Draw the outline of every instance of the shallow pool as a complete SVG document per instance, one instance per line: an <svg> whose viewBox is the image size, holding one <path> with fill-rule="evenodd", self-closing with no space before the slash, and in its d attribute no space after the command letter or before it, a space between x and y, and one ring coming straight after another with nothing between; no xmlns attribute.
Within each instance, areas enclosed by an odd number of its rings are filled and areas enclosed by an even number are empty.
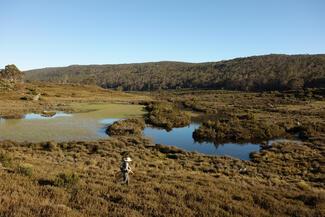
<svg viewBox="0 0 325 217"><path fill-rule="evenodd" d="M152 127L146 127L144 131L144 135L151 138L156 144L172 145L188 151L194 151L205 154L212 155L217 155L230 156L238 158L244 160L249 160L249 153L260 150L260 145L256 144L248 143L241 144L237 143L226 143L217 145L213 143L209 142L205 142L201 143L197 142L192 138L192 134L195 129L199 127L199 124L193 123L188 126L180 128L175 128L169 132L165 130ZM101 120L105 125L111 124L119 119L108 119ZM105 134L106 127L101 130L101 134Z"/></svg>
<svg viewBox="0 0 325 217"><path fill-rule="evenodd" d="M195 129L199 127L199 124L193 123L188 126L180 128L174 128L172 131L168 132L162 129L151 128L149 127L144 130L145 136L151 137L155 143L162 144L172 145L183 149L189 151L194 151L210 155L222 155L235 157L244 160L249 160L249 153L260 150L260 146L257 144L247 143L243 144L233 143L226 143L217 145L213 143L209 142L198 143L192 138L192 134Z"/></svg>
<svg viewBox="0 0 325 217"><path fill-rule="evenodd" d="M9 140L21 142L23 141L36 142L55 140L56 141L64 141L81 140L88 141L103 138L107 138L107 135L102 133L104 125L101 121L107 117L121 119L121 118L140 117L144 114L143 107L144 106L124 104L107 104L103 105L97 105L95 110L91 110L87 112L69 114L62 112L58 112L53 116L49 117L45 117L40 114L30 113L19 119L0 119L0 140ZM89 109L89 105L81 105L86 108Z"/></svg>
<svg viewBox="0 0 325 217"><path fill-rule="evenodd" d="M66 141L79 140L87 141L107 138L106 129L109 124L122 119L133 117L139 117L144 114L142 106L134 105L116 105L112 104L103 106L96 110L82 113L69 114L62 112L57 112L54 116L48 117L33 113L25 115L22 119L0 119L0 140L5 140L37 142L54 140L57 141ZM144 129L144 136L152 138L153 142L157 144L172 145L188 151L194 151L205 154L212 155L223 155L235 157L244 160L249 160L249 153L260 150L260 145L249 143L244 144L230 143L216 145L210 142L199 143L194 141L192 134L195 129L199 127L198 123L193 123L186 127L176 128L168 132L163 129L159 129L149 126Z"/></svg>

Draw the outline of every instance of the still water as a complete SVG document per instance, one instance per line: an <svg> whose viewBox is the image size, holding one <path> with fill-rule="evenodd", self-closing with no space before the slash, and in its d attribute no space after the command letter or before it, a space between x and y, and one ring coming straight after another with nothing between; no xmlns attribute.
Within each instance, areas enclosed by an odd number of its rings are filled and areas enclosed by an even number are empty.
<svg viewBox="0 0 325 217"><path fill-rule="evenodd" d="M53 140L60 141L82 140L87 141L99 139L103 139L108 137L105 132L107 125L119 120L132 117L139 117L144 114L143 107L136 105L121 105L111 104L100 107L96 107L96 110L82 113L69 114L61 112L57 112L53 117L45 117L39 114L27 114L23 119L0 119L0 140L11 140L20 142L23 141L36 142ZM155 144L159 144L172 145L188 151L194 151L210 155L223 155L232 156L244 160L249 160L249 153L260 150L260 145L249 143L245 144L229 143L217 145L208 142L200 143L195 142L192 136L193 131L200 126L195 122L186 127L176 128L168 132L166 130L154 128L149 126L145 128L144 135L151 138Z"/></svg>
<svg viewBox="0 0 325 217"><path fill-rule="evenodd" d="M188 151L194 151L205 154L210 155L217 155L230 156L238 158L244 160L249 160L249 154L252 152L259 151L261 147L257 144L247 143L243 144L233 143L226 143L217 145L213 143L209 142L205 142L201 143L195 142L192 136L194 130L199 127L199 123L193 123L188 126L180 128L175 128L169 132L163 129L154 128L149 126L144 129L144 135L150 138L157 144L172 145ZM105 126L113 123L120 119L112 119L108 118L102 120L101 123L105 124ZM106 127L100 130L101 135L105 135Z"/></svg>
<svg viewBox="0 0 325 217"><path fill-rule="evenodd" d="M0 119L0 140L9 140L21 142L25 141L34 142L48 141L52 140L59 141L64 141L81 140L86 141L107 138L107 135L102 133L101 131L104 126L101 121L107 117L120 119L121 118L139 117L144 114L143 107L144 106L123 104L107 104L103 105L83 105L83 108L89 110L88 112L69 114L61 112L57 112L53 117L45 117L39 114L26 114L22 119Z"/></svg>
<svg viewBox="0 0 325 217"><path fill-rule="evenodd" d="M195 142L193 138L192 139L192 134L195 129L199 127L199 124L193 123L188 126L181 128L174 128L172 131L168 132L164 130L149 127L144 130L145 135L154 139L155 143L162 144L173 145L186 150L190 151L194 151L210 155L226 155L235 157L244 160L249 160L249 153L260 150L260 146L256 144L248 143L243 144L233 143L228 143L216 145L216 144L209 142L205 142L201 143Z"/></svg>

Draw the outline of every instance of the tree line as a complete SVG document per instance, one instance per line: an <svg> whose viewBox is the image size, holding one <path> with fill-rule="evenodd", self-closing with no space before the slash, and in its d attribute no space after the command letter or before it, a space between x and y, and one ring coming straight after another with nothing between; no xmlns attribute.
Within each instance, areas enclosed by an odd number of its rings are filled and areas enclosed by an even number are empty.
<svg viewBox="0 0 325 217"><path fill-rule="evenodd" d="M106 65L75 65L66 67L48 68L26 71L26 79L62 83L96 84L105 88L113 88L130 91L146 91L166 89L194 88L205 89L222 89L252 91L287 90L294 90L309 87L325 87L325 55L274 55L255 56L216 62L196 63L170 62L161 62L130 64Z"/></svg>

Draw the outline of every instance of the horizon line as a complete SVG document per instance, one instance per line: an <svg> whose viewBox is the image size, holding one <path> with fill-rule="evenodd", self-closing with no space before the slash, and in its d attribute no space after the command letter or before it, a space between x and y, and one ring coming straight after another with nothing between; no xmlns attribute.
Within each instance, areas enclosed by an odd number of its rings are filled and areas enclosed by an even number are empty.
<svg viewBox="0 0 325 217"><path fill-rule="evenodd" d="M261 54L253 55L241 56L223 59L216 60L202 61L192 61L172 60L164 60L142 61L114 63L98 63L80 64L78 63L66 65L60 65L46 66L42 67L42 66L35 68L20 69L20 67L14 63L10 63L5 65L3 68L7 65L13 64L17 66L22 72L37 70L43 69L58 68L63 68L77 66L95 66L116 65L127 65L138 64L159 63L168 62L177 63L198 64L210 63L217 62L229 61L237 59L248 58L252 57L273 56L271 55L286 56L298 56L319 55L325 55L325 53L298 53L294 54L282 53L271 53L267 54Z"/></svg>

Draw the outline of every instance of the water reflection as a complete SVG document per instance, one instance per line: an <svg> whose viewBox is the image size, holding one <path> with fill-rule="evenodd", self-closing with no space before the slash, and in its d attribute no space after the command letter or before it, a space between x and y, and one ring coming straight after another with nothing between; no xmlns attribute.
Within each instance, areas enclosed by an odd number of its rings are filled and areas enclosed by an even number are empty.
<svg viewBox="0 0 325 217"><path fill-rule="evenodd" d="M59 141L82 140L93 140L107 138L106 129L108 125L124 118L130 117L131 113L122 117L110 118L111 110L111 106L109 110L101 110L92 112L73 114L73 115L61 112L57 112L55 115L47 117L40 114L28 114L22 119L0 119L0 140L8 139L16 141L28 141L35 142L53 140ZM249 153L260 150L260 146L255 144L250 143L242 144L230 143L215 145L214 143L206 142L198 143L192 138L192 134L195 129L199 127L199 123L193 123L188 126L181 128L175 128L168 132L165 130L147 126L144 131L144 135L152 138L155 143L175 146L188 151L194 151L210 155L226 155L238 158L244 160L249 160ZM129 107L132 108L141 109L141 107Z"/></svg>
<svg viewBox="0 0 325 217"><path fill-rule="evenodd" d="M51 116L47 116L43 114L30 113L25 115L24 118L24 119L29 120L43 120L56 118L61 117L70 117L73 115L71 114L70 114L62 112L56 112L55 114Z"/></svg>
<svg viewBox="0 0 325 217"><path fill-rule="evenodd" d="M143 113L143 106L139 105L119 104L98 104L92 105L91 111L80 113L69 114L62 112L58 112L55 114L47 111L45 115L32 113L21 117L20 119L0 119L0 140L10 140L20 142L26 141L33 142L39 142L52 140L61 141L69 141L73 140L80 141L88 141L107 138L105 131L107 119L106 118L111 117L110 120L115 121L121 118L141 117ZM89 105L82 104L81 107L89 110Z"/></svg>
<svg viewBox="0 0 325 217"><path fill-rule="evenodd" d="M147 127L144 131L145 136L151 137L155 143L161 144L172 145L188 151L194 151L210 155L223 155L235 157L244 160L249 160L249 154L252 152L261 150L258 144L247 143L243 144L234 143L216 144L209 142L197 142L192 138L192 134L195 129L199 127L199 124L193 123L188 126L181 128L175 128L168 132L164 130L155 128Z"/></svg>

